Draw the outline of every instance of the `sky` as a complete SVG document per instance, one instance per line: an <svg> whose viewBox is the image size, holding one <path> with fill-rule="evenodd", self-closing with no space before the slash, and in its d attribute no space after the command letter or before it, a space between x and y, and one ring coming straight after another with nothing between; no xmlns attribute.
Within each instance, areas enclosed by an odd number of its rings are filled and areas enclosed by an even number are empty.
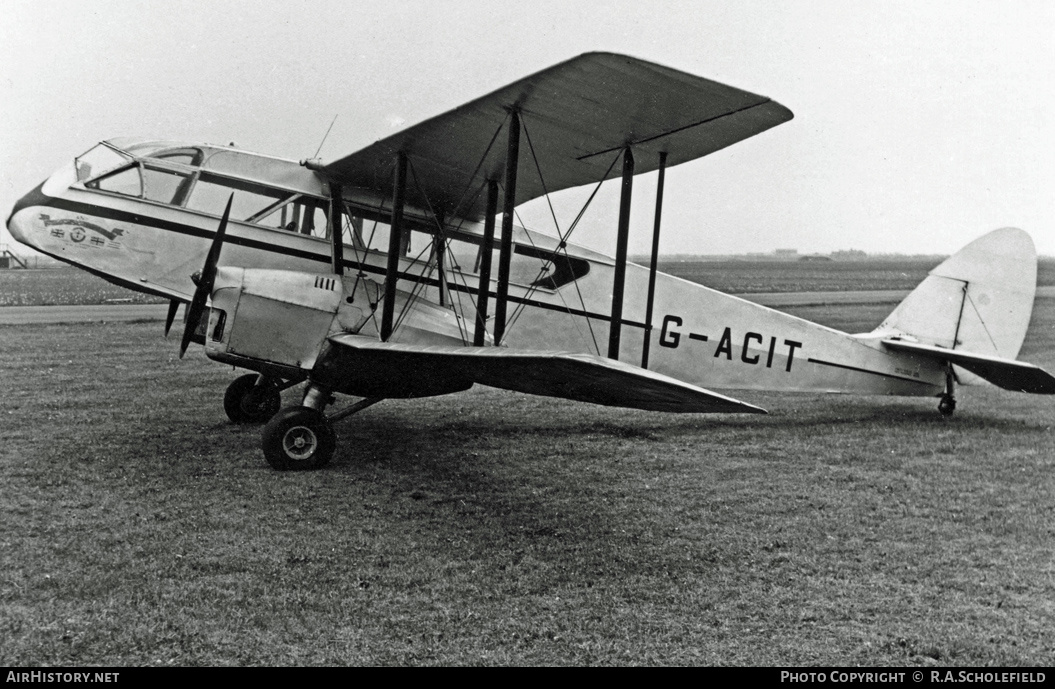
<svg viewBox="0 0 1055 689"><path fill-rule="evenodd" d="M258 152L296 159L318 155L328 161L572 56L596 50L624 53L770 97L794 111L794 120L714 154L667 170L661 253L730 254L793 248L805 253L858 249L873 253L949 254L991 229L1015 225L1029 231L1040 253L1055 257L1055 3L1048 0L984 1L771 0L726 2L682 0L502 3L484 0L363 2L308 0L106 2L0 0L0 211L6 217L15 201L60 166L102 139L128 135L237 145ZM618 209L618 182L609 182L571 240L612 254ZM630 251L645 254L650 246L656 174L635 179ZM566 227L590 192L579 188L555 196L558 219ZM547 206L534 202L519 209L525 225L553 233ZM12 243L4 228L0 243Z"/></svg>

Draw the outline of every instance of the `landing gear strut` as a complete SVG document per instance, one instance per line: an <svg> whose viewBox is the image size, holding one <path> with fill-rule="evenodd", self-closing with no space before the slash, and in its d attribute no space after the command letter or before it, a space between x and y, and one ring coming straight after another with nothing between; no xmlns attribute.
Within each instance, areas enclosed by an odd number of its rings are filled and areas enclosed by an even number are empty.
<svg viewBox="0 0 1055 689"><path fill-rule="evenodd" d="M955 380L951 365L946 370L946 387L944 392L941 397L938 407L938 411L944 418L948 418L952 416L956 407L956 402L954 394L955 390Z"/></svg>
<svg viewBox="0 0 1055 689"><path fill-rule="evenodd" d="M236 379L228 386L224 398L224 409L231 421L238 424L261 423L268 421L278 412L281 406L280 388L274 380L260 374L247 374Z"/></svg>
<svg viewBox="0 0 1055 689"><path fill-rule="evenodd" d="M303 406L289 407L277 413L265 426L262 435L262 449L269 465L278 471L295 470L311 470L320 468L329 463L336 448L336 435L331 424L381 401L380 399L363 399L328 417L322 411L335 400L329 390L310 382L305 391Z"/></svg>

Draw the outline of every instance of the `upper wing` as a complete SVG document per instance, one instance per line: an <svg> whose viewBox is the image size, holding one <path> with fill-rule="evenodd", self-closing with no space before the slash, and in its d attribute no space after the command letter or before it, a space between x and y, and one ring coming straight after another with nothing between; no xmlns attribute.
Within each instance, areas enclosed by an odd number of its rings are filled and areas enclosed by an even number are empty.
<svg viewBox="0 0 1055 689"><path fill-rule="evenodd" d="M315 375L342 381L356 395L356 379L363 375L363 386L370 386L366 396L414 396L444 393L467 388L474 383L531 394L557 397L606 405L667 412L724 413L766 413L764 409L634 366L593 355L561 352L516 350L488 347L428 346L384 343L370 337L344 334L330 337L331 349L320 357Z"/></svg>
<svg viewBox="0 0 1055 689"><path fill-rule="evenodd" d="M1016 391L1041 394L1055 394L1055 377L1035 365L1005 358L983 355L901 340L883 339L882 344L891 349L909 352L946 360L967 370L1002 388Z"/></svg>
<svg viewBox="0 0 1055 689"><path fill-rule="evenodd" d="M606 53L588 53L534 74L444 114L422 122L326 166L325 172L344 186L371 192L381 198L390 197L395 153L406 152L416 180L407 186L407 203L451 216L481 219L486 201L478 192L485 180L502 178L506 155L505 137L497 137L513 109L519 110L529 142L521 138L516 204L553 192L621 175L620 165L611 166L615 153L630 145L635 152L636 174L658 169L660 152L668 152L668 167L712 153L793 118L791 111L768 98L628 56ZM545 184L535 172L533 158L537 158Z"/></svg>

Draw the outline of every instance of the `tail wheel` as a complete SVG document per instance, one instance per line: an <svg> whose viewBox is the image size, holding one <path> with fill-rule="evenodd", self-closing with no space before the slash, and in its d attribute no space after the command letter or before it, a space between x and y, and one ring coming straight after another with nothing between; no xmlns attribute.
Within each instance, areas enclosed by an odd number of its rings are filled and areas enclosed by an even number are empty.
<svg viewBox="0 0 1055 689"><path fill-rule="evenodd" d="M274 417L281 407L281 397L279 389L272 381L266 380L263 385L257 386L259 376L255 374L247 374L236 379L228 386L224 398L224 409L231 421L238 424L255 423L263 423Z"/></svg>
<svg viewBox="0 0 1055 689"><path fill-rule="evenodd" d="M939 412L943 418L948 418L952 416L956 407L956 401L954 396L956 381L953 368L951 364L946 364L946 381L945 390L941 397L938 407Z"/></svg>
<svg viewBox="0 0 1055 689"><path fill-rule="evenodd" d="M271 419L263 429L262 447L266 460L271 467L279 471L292 470L311 470L320 468L328 464L335 450L336 444L336 436L329 422L321 412L308 407L291 407L281 411Z"/></svg>

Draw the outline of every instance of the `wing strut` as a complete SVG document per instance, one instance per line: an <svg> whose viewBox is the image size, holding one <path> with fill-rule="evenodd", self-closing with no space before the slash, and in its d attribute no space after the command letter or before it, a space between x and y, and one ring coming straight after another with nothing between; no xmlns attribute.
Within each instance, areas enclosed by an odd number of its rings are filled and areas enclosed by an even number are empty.
<svg viewBox="0 0 1055 689"><path fill-rule="evenodd" d="M649 273L649 279L647 291L645 325L643 342L641 367L647 370L649 356L657 269L661 220L667 152L659 153L660 159L657 187L653 237Z"/></svg>
<svg viewBox="0 0 1055 689"><path fill-rule="evenodd" d="M342 187L336 183L330 183L330 204L328 217L330 238L332 249L332 270L337 275L343 275L344 271L343 256Z"/></svg>
<svg viewBox="0 0 1055 689"><path fill-rule="evenodd" d="M481 258L479 272L479 282L477 304L477 316L473 344L478 347L484 345L485 339L491 272L495 227L495 217L497 210L498 183L491 179L487 184L488 192L484 231L481 247Z"/></svg>
<svg viewBox="0 0 1055 689"><path fill-rule="evenodd" d="M634 170L634 157L631 149L628 145L624 151L622 181L615 262L612 307L609 341L608 358L618 360L620 346L624 289L627 256L631 198Z"/></svg>
<svg viewBox="0 0 1055 689"><path fill-rule="evenodd" d="M517 170L519 155L520 117L517 111L513 110L510 115L506 161L504 198L497 292L495 307L494 346L500 345L505 333L512 244L513 224L516 201Z"/></svg>
<svg viewBox="0 0 1055 689"><path fill-rule="evenodd" d="M407 175L407 155L403 150L397 153L392 207L390 225L390 232L381 328L381 340L386 341L391 337L393 329L393 321L399 265L402 243L402 224Z"/></svg>
<svg viewBox="0 0 1055 689"><path fill-rule="evenodd" d="M438 232L432 244L438 276L438 297L440 306L443 307L447 306L450 295L449 286L447 282L445 270L446 256L446 239L444 231L444 220L442 216L434 214L438 228Z"/></svg>

